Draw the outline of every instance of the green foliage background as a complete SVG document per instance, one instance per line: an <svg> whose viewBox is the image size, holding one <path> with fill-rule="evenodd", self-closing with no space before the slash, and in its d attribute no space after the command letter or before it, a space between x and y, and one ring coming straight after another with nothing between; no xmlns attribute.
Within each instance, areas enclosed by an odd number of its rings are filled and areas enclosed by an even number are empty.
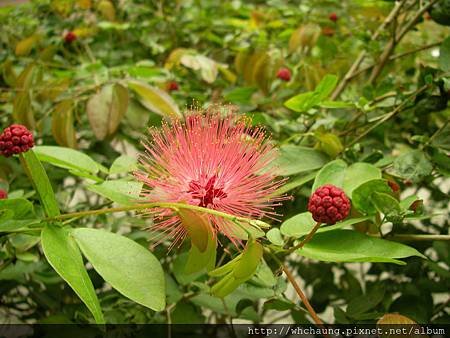
<svg viewBox="0 0 450 338"><path fill-rule="evenodd" d="M256 1L141 1L47 0L0 8L0 118L2 129L15 121L33 129L38 146L24 158L40 187L32 187L17 158L0 158L0 186L9 192L9 199L0 201L0 322L81 323L105 320L109 323L222 323L237 318L262 324L274 321L305 323L311 320L290 289L276 262L267 257L254 276L223 300L210 295L210 278L206 273L185 274L188 244L167 253L168 242L153 248L149 243L151 219L125 213L83 217L72 222L76 230L69 236L64 229L41 221L46 217L116 205L130 206L142 187L128 174L136 168L136 154L149 126L159 126L164 118L177 116L194 103L198 108L225 102L234 112L250 116L253 124L265 126L280 149L280 157L275 170L289 179L283 190L294 197L277 210L283 217L261 241L275 250L293 246L294 241L307 234L314 224L305 209L311 189L330 182L343 187L354 203L350 219L322 232L304 250L285 257L316 311L330 323L373 323L386 313L399 313L421 323L450 323L449 294L450 269L448 215L450 130L448 102L450 59L449 29L437 18L449 2L441 0L431 8L428 1L288 0ZM223 239L216 255L225 262L238 255L235 247ZM287 83L275 76L280 67L289 67L293 77ZM52 191L38 161L43 162L56 197L41 191ZM448 239L417 241L416 235L431 235ZM117 275L112 256L128 269ZM142 261L126 261L126 252L136 252ZM392 247L396 234L408 247ZM64 38L71 30L78 38L69 44ZM379 231L389 240L372 244ZM76 287L91 280L94 291ZM152 292L166 298L166 308L158 299L150 297ZM84 228L99 228L125 236L120 236ZM82 253L90 261L86 276ZM388 21L389 15L401 3L403 7ZM349 71L358 58L362 59L355 71ZM170 82L177 82L179 90L170 90ZM330 12L338 15L336 23L329 19ZM151 274L160 270L165 279Z"/></svg>

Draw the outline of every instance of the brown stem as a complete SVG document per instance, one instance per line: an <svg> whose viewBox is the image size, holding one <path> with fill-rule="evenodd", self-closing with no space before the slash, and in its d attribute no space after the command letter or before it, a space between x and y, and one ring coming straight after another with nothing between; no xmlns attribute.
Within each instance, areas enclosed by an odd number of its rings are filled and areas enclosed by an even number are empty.
<svg viewBox="0 0 450 338"><path fill-rule="evenodd" d="M294 288L297 294L305 306L315 323L320 326L323 327L323 321L319 318L317 314L309 302L309 301L305 295L296 281L295 278L289 270L284 264L280 264L287 278L290 282Z"/></svg>
<svg viewBox="0 0 450 338"><path fill-rule="evenodd" d="M319 228L320 228L321 224L320 222L317 222L310 232L307 235L300 243L293 247L288 250L288 253L291 253L299 249L303 248L304 245L310 241Z"/></svg>
<svg viewBox="0 0 450 338"><path fill-rule="evenodd" d="M403 241L407 242L412 241L450 241L450 235L438 235L416 234L418 235L412 234L396 234L392 235L389 235L385 237L386 239L396 241ZM378 237L384 237L379 234L375 234L371 236Z"/></svg>
<svg viewBox="0 0 450 338"><path fill-rule="evenodd" d="M308 312L316 324L323 328L324 323L318 316L316 312L311 305L309 301L296 281L295 278L286 266L286 265L282 263L278 257L270 249L266 248L266 252L277 262L282 269L290 283L291 283L300 299L305 306Z"/></svg>

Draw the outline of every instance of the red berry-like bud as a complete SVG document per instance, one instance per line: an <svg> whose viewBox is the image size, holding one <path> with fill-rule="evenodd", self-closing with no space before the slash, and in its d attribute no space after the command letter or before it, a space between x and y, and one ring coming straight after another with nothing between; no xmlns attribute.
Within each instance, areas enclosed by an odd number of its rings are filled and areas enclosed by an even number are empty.
<svg viewBox="0 0 450 338"><path fill-rule="evenodd" d="M29 130L25 126L18 124L14 124L4 129L3 133L0 136L0 154L6 157L16 154L22 153L27 151L34 146L34 141L33 136Z"/></svg>
<svg viewBox="0 0 450 338"><path fill-rule="evenodd" d="M8 196L7 192L5 190L1 189L0 190L0 200L2 199L6 199Z"/></svg>
<svg viewBox="0 0 450 338"><path fill-rule="evenodd" d="M288 68L284 67L279 69L276 76L280 79L287 82L290 81L291 77L291 72Z"/></svg>
<svg viewBox="0 0 450 338"><path fill-rule="evenodd" d="M350 211L351 205L350 201L343 190L333 185L328 185L320 186L311 196L308 205L308 211L312 213L313 218L316 222L325 223L331 225L346 218Z"/></svg>
<svg viewBox="0 0 450 338"><path fill-rule="evenodd" d="M334 22L335 22L339 19L338 18L337 14L333 12L334 13L330 13L329 15L329 19Z"/></svg>
<svg viewBox="0 0 450 338"><path fill-rule="evenodd" d="M390 187L391 188L393 192L398 192L400 190L400 186L394 181L390 181L390 180L387 182Z"/></svg>
<svg viewBox="0 0 450 338"><path fill-rule="evenodd" d="M171 81L167 83L166 87L167 91L175 91L179 90L179 86L177 82L173 81Z"/></svg>
<svg viewBox="0 0 450 338"><path fill-rule="evenodd" d="M71 43L77 39L77 35L74 32L70 31L66 33L64 37L64 41L67 43Z"/></svg>

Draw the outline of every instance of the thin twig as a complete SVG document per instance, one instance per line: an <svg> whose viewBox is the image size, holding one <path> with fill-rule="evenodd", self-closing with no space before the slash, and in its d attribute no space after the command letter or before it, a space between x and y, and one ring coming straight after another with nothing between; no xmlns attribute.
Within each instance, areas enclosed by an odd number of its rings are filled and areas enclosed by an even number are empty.
<svg viewBox="0 0 450 338"><path fill-rule="evenodd" d="M300 243L295 246L291 248L287 251L287 254L291 253L299 249L303 248L303 246L311 240L316 232L320 228L321 224L320 222L317 222L315 225L307 235Z"/></svg>
<svg viewBox="0 0 450 338"><path fill-rule="evenodd" d="M353 141L349 143L348 147L349 147L357 142L364 137L374 129L388 120L400 112L403 108L409 101L411 98L415 97L422 92L426 90L429 86L428 84L427 84L417 90L413 93L392 111L384 116L384 117L371 126L366 130L356 137Z"/></svg>
<svg viewBox="0 0 450 338"><path fill-rule="evenodd" d="M417 48L401 53L392 56L387 60L390 62L409 55L422 51L432 48L441 44L443 42L441 41L437 42L435 42L427 45L421 46ZM371 69L377 65L374 63L358 70L358 71L353 73L353 75L348 79L350 80Z"/></svg>
<svg viewBox="0 0 450 338"><path fill-rule="evenodd" d="M438 235L416 234L418 235L410 234L392 234L394 235L389 235L385 237L387 239L397 241L450 241L450 235ZM370 236L377 237L383 237L379 234L374 234Z"/></svg>
<svg viewBox="0 0 450 338"><path fill-rule="evenodd" d="M268 249L267 249L272 258L279 264L285 274L287 278L294 288L301 301L302 301L315 323L320 326L323 327L324 323L319 317L309 302L309 301L296 281L295 278L286 266L286 265L281 262L275 254Z"/></svg>
<svg viewBox="0 0 450 338"><path fill-rule="evenodd" d="M340 82L332 94L330 99L334 100L341 94L346 87L353 76L353 73L356 72L366 56L367 56L367 50L362 50L344 77ZM407 0L402 0L401 2L397 3L393 9L383 22L378 28L372 36L370 41L375 41L384 30L386 26L392 22L398 15L402 7L403 7Z"/></svg>
<svg viewBox="0 0 450 338"><path fill-rule="evenodd" d="M369 83L374 83L382 71L389 59L392 53L397 45L407 33L417 22L422 16L432 5L439 0L432 0L428 4L424 6L417 12L415 14L411 20L402 27L404 28L399 28L399 32L395 31L390 41L389 41L379 59L379 61L373 69L369 79Z"/></svg>

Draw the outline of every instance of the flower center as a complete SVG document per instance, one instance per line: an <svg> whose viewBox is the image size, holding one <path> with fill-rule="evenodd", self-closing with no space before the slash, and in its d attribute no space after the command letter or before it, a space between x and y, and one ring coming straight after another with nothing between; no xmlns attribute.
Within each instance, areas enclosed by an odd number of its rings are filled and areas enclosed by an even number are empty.
<svg viewBox="0 0 450 338"><path fill-rule="evenodd" d="M227 194L223 190L223 189L219 187L215 187L215 183L217 178L216 174L207 181L206 185L202 185L198 180L194 180L189 183L189 188L188 192L192 195L193 199L198 200L198 205L202 207L208 207L209 205L213 205L219 200L227 197Z"/></svg>

